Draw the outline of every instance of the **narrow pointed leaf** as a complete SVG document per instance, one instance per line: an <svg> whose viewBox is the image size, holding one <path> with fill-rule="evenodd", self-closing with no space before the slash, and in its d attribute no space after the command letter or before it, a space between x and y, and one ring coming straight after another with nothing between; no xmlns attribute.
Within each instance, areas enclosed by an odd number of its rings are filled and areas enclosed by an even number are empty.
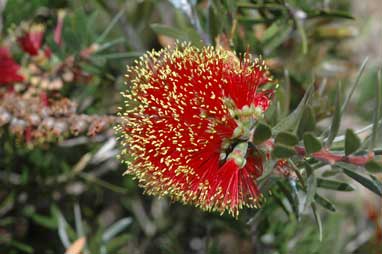
<svg viewBox="0 0 382 254"><path fill-rule="evenodd" d="M375 147L376 141L379 125L379 121L381 117L382 99L382 70L381 68L378 72L377 77L377 81L376 98L376 102L374 114L374 119L373 123L372 132L369 149L369 151L372 151Z"/></svg>
<svg viewBox="0 0 382 254"><path fill-rule="evenodd" d="M308 52L308 42L306 32L304 26L303 20L297 17L295 19L296 26L301 38L301 45L302 53L305 54Z"/></svg>
<svg viewBox="0 0 382 254"><path fill-rule="evenodd" d="M256 128L254 132L253 139L254 144L260 144L267 140L271 137L272 133L271 134L271 129L267 124L263 123L259 123Z"/></svg>
<svg viewBox="0 0 382 254"><path fill-rule="evenodd" d="M382 190L382 183L379 179L374 176L374 175L371 174L369 175L377 187Z"/></svg>
<svg viewBox="0 0 382 254"><path fill-rule="evenodd" d="M305 201L304 205L304 209L307 209L312 203L314 199L315 193L316 195L317 181L315 176L313 173L308 177L307 182L307 188Z"/></svg>
<svg viewBox="0 0 382 254"><path fill-rule="evenodd" d="M274 192L272 198L273 196L274 201L278 204L288 217L289 217L291 213L282 201L284 198L281 193Z"/></svg>
<svg viewBox="0 0 382 254"><path fill-rule="evenodd" d="M208 9L208 19L207 24L208 22L208 28L209 34L211 38L216 38L224 27L224 21L223 23L220 17L221 13L219 11L220 8L218 8L214 5L216 4L211 4Z"/></svg>
<svg viewBox="0 0 382 254"><path fill-rule="evenodd" d="M342 168L344 173L348 176L355 180L368 189L380 196L382 196L382 189L372 180L354 171L352 165L348 166L350 164L342 163L335 164Z"/></svg>
<svg viewBox="0 0 382 254"><path fill-rule="evenodd" d="M360 82L361 77L366 67L368 60L368 58L365 58L365 59L362 63L357 75L356 79L353 85L350 89L349 93L346 97L343 104L342 103L341 112L342 114L346 109L355 90L359 84Z"/></svg>
<svg viewBox="0 0 382 254"><path fill-rule="evenodd" d="M157 34L161 34L172 38L178 39L182 41L191 41L194 45L199 46L201 45L201 38L197 32L194 29L190 28L185 30L181 30L173 27L161 24L152 24L151 27Z"/></svg>
<svg viewBox="0 0 382 254"><path fill-rule="evenodd" d="M322 241L323 235L323 229L320 215L319 214L317 211L317 209L315 203L312 203L311 208L312 206L312 210L317 226L318 226L319 234L319 240Z"/></svg>
<svg viewBox="0 0 382 254"><path fill-rule="evenodd" d="M185 34L181 30L168 26L160 24L152 24L151 27L156 33L164 35L172 38L181 39L185 39Z"/></svg>
<svg viewBox="0 0 382 254"><path fill-rule="evenodd" d="M121 232L128 226L132 223L132 219L129 217L118 220L107 229L105 231L102 236L102 241L107 242L109 241L115 236Z"/></svg>
<svg viewBox="0 0 382 254"><path fill-rule="evenodd" d="M9 239L5 236L2 235L4 234L0 234L0 242L2 245L2 247L6 249L6 245L13 247L13 252L10 253L28 253L32 254L36 252L34 250L31 246L21 242L17 241L13 239ZM18 251L20 252L17 252Z"/></svg>
<svg viewBox="0 0 382 254"><path fill-rule="evenodd" d="M336 175L342 172L341 169L340 169L337 167L332 167L332 169L327 170L324 172L323 172L322 176L325 177L331 177Z"/></svg>
<svg viewBox="0 0 382 254"><path fill-rule="evenodd" d="M367 170L372 173L382 173L382 164L374 160L372 160L368 161L365 165L366 170Z"/></svg>
<svg viewBox="0 0 382 254"><path fill-rule="evenodd" d="M275 141L275 143L280 144L286 145L289 146L293 146L297 145L298 141L298 140L297 136L292 133L288 132L281 132L276 136Z"/></svg>
<svg viewBox="0 0 382 254"><path fill-rule="evenodd" d="M282 182L277 182L278 184L278 186L281 191L285 196L289 202L294 214L298 220L300 218L299 209L298 200L293 189L291 190Z"/></svg>
<svg viewBox="0 0 382 254"><path fill-rule="evenodd" d="M303 137L304 145L307 153L309 154L320 151L322 147L321 141L317 139L313 134L309 133L305 133Z"/></svg>
<svg viewBox="0 0 382 254"><path fill-rule="evenodd" d="M334 180L331 180L322 178L318 178L317 181L317 187L321 188L334 190L341 191L350 192L348 191L353 191L354 189L352 186L347 183Z"/></svg>
<svg viewBox="0 0 382 254"><path fill-rule="evenodd" d="M290 114L286 117L281 120L277 125L273 127L272 132L276 134L281 132L284 131L295 129L298 125L300 121L306 105L310 98L314 90L314 86L312 84L306 91L304 96L295 110Z"/></svg>
<svg viewBox="0 0 382 254"><path fill-rule="evenodd" d="M306 132L311 132L315 130L316 124L316 120L313 108L309 105L307 105L304 110L303 115L301 121L299 125L298 132L299 137L303 137L303 134Z"/></svg>
<svg viewBox="0 0 382 254"><path fill-rule="evenodd" d="M269 3L262 3L258 4L243 2L238 2L237 5L238 8L243 8L260 9L281 9L279 10L285 9L285 6L281 5L283 4Z"/></svg>
<svg viewBox="0 0 382 254"><path fill-rule="evenodd" d="M328 210L332 212L335 212L336 210L335 206L328 200L317 193L316 192L314 199L315 197L315 200L319 205Z"/></svg>
<svg viewBox="0 0 382 254"><path fill-rule="evenodd" d="M345 139L345 154L348 155L349 155L357 151L361 145L361 141L359 137L356 135L352 129L348 129L346 130Z"/></svg>
<svg viewBox="0 0 382 254"><path fill-rule="evenodd" d="M341 88L340 84L337 88L336 98L335 103L335 110L332 121L330 129L328 138L326 144L327 147L330 147L339 130L341 118L341 105L340 100Z"/></svg>
<svg viewBox="0 0 382 254"><path fill-rule="evenodd" d="M276 144L273 151L273 156L277 158L288 158L293 156L294 154L295 156L295 149L292 147L280 144Z"/></svg>
<svg viewBox="0 0 382 254"><path fill-rule="evenodd" d="M330 18L334 18L351 19L355 19L351 14L346 12L335 10L315 10L311 11L308 11L308 18L324 18L322 17Z"/></svg>
<svg viewBox="0 0 382 254"><path fill-rule="evenodd" d="M114 17L102 34L94 41L97 43L101 44L108 35L112 29L117 23L123 15L126 10L126 9L124 6Z"/></svg>

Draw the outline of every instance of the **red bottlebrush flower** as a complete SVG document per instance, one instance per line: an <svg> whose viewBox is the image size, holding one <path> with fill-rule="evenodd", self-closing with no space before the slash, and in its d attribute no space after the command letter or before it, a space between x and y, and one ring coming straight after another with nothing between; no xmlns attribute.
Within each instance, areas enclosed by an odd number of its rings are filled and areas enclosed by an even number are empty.
<svg viewBox="0 0 382 254"><path fill-rule="evenodd" d="M14 60L11 56L9 50L6 48L0 47L0 84L9 84L22 81L25 79L19 74L18 74L20 67Z"/></svg>
<svg viewBox="0 0 382 254"><path fill-rule="evenodd" d="M57 24L54 31L54 40L57 45L60 46L62 42L62 33L64 22L64 20L66 13L64 10L60 10L58 13L57 20Z"/></svg>
<svg viewBox="0 0 382 254"><path fill-rule="evenodd" d="M31 26L30 30L20 37L17 40L21 49L27 53L32 56L37 56L41 47L45 29L44 26L40 25L34 25L32 26Z"/></svg>
<svg viewBox="0 0 382 254"><path fill-rule="evenodd" d="M46 58L50 59L52 56L52 51L49 47L45 47L47 48L44 48L44 54Z"/></svg>
<svg viewBox="0 0 382 254"><path fill-rule="evenodd" d="M263 156L253 147L248 145L253 135L253 127L269 106L273 90L266 90L264 85L271 81L267 68L257 59L253 59L247 54L241 62L232 52L220 48L208 47L199 49L188 44L182 44L172 48L164 49L158 52L153 51L140 58L133 67L129 67L127 76L130 82L130 90L123 94L127 108L121 113L122 123L116 128L121 134L120 139L124 149L121 155L126 155L127 173L137 178L148 194L163 196L168 196L174 200L192 204L205 210L227 211L236 217L243 206L256 207L262 196L255 181L263 172Z"/></svg>

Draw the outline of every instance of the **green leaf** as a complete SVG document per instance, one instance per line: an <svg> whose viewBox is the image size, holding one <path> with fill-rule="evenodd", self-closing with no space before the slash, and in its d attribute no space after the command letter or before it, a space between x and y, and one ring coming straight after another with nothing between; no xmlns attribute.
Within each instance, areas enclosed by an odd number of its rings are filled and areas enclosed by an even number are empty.
<svg viewBox="0 0 382 254"><path fill-rule="evenodd" d="M295 149L292 147L280 144L276 144L272 153L273 153L273 156L277 158L288 158L293 156L294 154L295 156Z"/></svg>
<svg viewBox="0 0 382 254"><path fill-rule="evenodd" d="M382 171L382 164L374 160L372 160L368 161L365 165L365 167L369 172L374 173L381 173Z"/></svg>
<svg viewBox="0 0 382 254"><path fill-rule="evenodd" d="M180 30L166 25L158 24L152 24L151 27L156 33L164 35L172 38L181 39L185 39L185 35L183 31Z"/></svg>
<svg viewBox="0 0 382 254"><path fill-rule="evenodd" d="M272 132L276 134L285 131L293 129L293 130L298 126L307 103L309 101L314 89L314 85L311 85L306 91L304 96L295 110L285 118L281 119L277 125L273 127Z"/></svg>
<svg viewBox="0 0 382 254"><path fill-rule="evenodd" d="M278 181L277 183L279 188L281 191L285 196L289 202L294 213L297 219L299 219L300 216L299 211L299 201L293 189L292 190L287 187L283 182Z"/></svg>
<svg viewBox="0 0 382 254"><path fill-rule="evenodd" d="M291 212L285 205L283 202L284 198L284 196L280 193L276 192L272 192L273 195L272 196L273 200L276 204L280 206L283 211L287 216L288 217L290 216Z"/></svg>
<svg viewBox="0 0 382 254"><path fill-rule="evenodd" d="M361 143L360 138L356 135L352 129L348 129L346 130L345 139L345 155L347 155L347 156L357 151L361 145Z"/></svg>
<svg viewBox="0 0 382 254"><path fill-rule="evenodd" d="M317 193L316 193L314 197L316 202L324 208L332 212L335 212L336 210L335 206L328 200Z"/></svg>
<svg viewBox="0 0 382 254"><path fill-rule="evenodd" d="M291 98L291 82L288 69L284 69L284 81L277 91L277 94L278 102L280 102L280 106L281 116L283 117L287 116L290 110Z"/></svg>
<svg viewBox="0 0 382 254"><path fill-rule="evenodd" d="M317 225L318 226L319 234L319 240L322 241L323 235L323 229L320 215L319 214L317 211L317 209L315 203L312 203L311 205L313 214Z"/></svg>
<svg viewBox="0 0 382 254"><path fill-rule="evenodd" d="M256 128L254 132L253 139L254 144L256 144L257 145L262 143L270 138L272 134L271 132L271 128L266 124L261 122L259 123L258 123Z"/></svg>
<svg viewBox="0 0 382 254"><path fill-rule="evenodd" d="M2 245L6 245L11 246L15 249L14 250L16 249L21 252L24 253L34 253L34 249L30 246L21 242L11 239L7 239L5 236L1 235L0 236L0 242ZM13 253L20 253L18 252L12 252Z"/></svg>
<svg viewBox="0 0 382 254"><path fill-rule="evenodd" d="M359 84L360 82L361 77L366 67L368 60L368 58L365 58L365 59L362 63L360 68L357 74L357 75L356 79L353 85L350 89L349 93L345 99L345 100L341 108L341 113L345 113L344 112L346 109L355 90Z"/></svg>
<svg viewBox="0 0 382 254"><path fill-rule="evenodd" d="M220 2L218 4L216 1L212 1L208 9L208 17L207 21L209 34L212 39L216 38L222 31L225 27L226 23L227 23L225 19L222 19L222 15L227 16L228 15L227 10Z"/></svg>
<svg viewBox="0 0 382 254"><path fill-rule="evenodd" d="M331 125L328 138L326 144L327 147L330 147L339 130L342 113L341 115L341 104L340 99L341 89L341 85L339 84L337 88L335 104L335 110Z"/></svg>
<svg viewBox="0 0 382 254"><path fill-rule="evenodd" d="M278 47L285 41L287 40L291 33L293 29L292 24L286 20L280 20L273 22L271 26L265 30L263 37L261 39L261 44L263 45L263 49L265 54L268 55Z"/></svg>
<svg viewBox="0 0 382 254"><path fill-rule="evenodd" d="M362 185L371 191L375 193L380 196L382 196L382 191L381 187L377 185L374 181L354 171L355 166L345 163L336 163L336 166L338 166L343 169L343 171L345 174L361 184Z"/></svg>
<svg viewBox="0 0 382 254"><path fill-rule="evenodd" d="M55 218L53 217L40 215L38 214L33 214L31 217L32 220L34 221L38 224L45 227L52 229L56 229L57 227L57 223Z"/></svg>
<svg viewBox="0 0 382 254"><path fill-rule="evenodd" d="M316 193L317 184L317 180L313 172L309 176L307 180L307 185L306 196L305 200L304 209L307 209L312 203L314 199L314 197Z"/></svg>
<svg viewBox="0 0 382 254"><path fill-rule="evenodd" d="M303 137L303 134L306 132L313 132L315 129L316 125L316 121L315 114L313 109L310 105L306 105L306 107L305 107L301 121L299 125L298 132L299 137Z"/></svg>
<svg viewBox="0 0 382 254"><path fill-rule="evenodd" d="M70 245L69 235L67 231L67 223L65 219L61 213L62 212L59 212L55 215L59 216L57 217L58 225L58 234L62 244L66 247L64 248L68 248Z"/></svg>
<svg viewBox="0 0 382 254"><path fill-rule="evenodd" d="M377 187L382 190L382 183L379 179L374 176L374 175L371 174L369 175Z"/></svg>
<svg viewBox="0 0 382 254"><path fill-rule="evenodd" d="M216 22L217 17L214 10L211 5L211 7L208 10L208 24L209 34L211 38L216 38L219 33L219 22Z"/></svg>
<svg viewBox="0 0 382 254"><path fill-rule="evenodd" d="M104 31L94 42L99 44L103 42L104 40L108 35L112 29L117 23L123 15L124 14L126 10L126 6L123 6L121 10L117 13L107 27Z"/></svg>
<svg viewBox="0 0 382 254"><path fill-rule="evenodd" d="M77 237L85 236L85 234L84 230L82 217L80 205L77 203L75 203L74 206L74 216L75 220L76 234L79 236Z"/></svg>
<svg viewBox="0 0 382 254"><path fill-rule="evenodd" d="M309 133L305 133L303 137L304 144L307 154L309 154L320 151L322 147L321 141L317 139L313 134Z"/></svg>
<svg viewBox="0 0 382 254"><path fill-rule="evenodd" d="M325 177L331 177L336 175L341 172L342 172L339 168L335 167L331 167L333 168L329 170L327 170L324 172L323 172L322 176Z"/></svg>
<svg viewBox="0 0 382 254"><path fill-rule="evenodd" d="M121 235L116 237L112 239L103 246L101 244L101 248L105 248L103 249L106 250L106 253L120 253L122 252L117 252L127 244L125 243L129 241L128 240L132 238L132 235L128 234L123 234Z"/></svg>
<svg viewBox="0 0 382 254"><path fill-rule="evenodd" d="M56 219L53 215L49 216L41 215L36 213L33 208L29 207L28 207L24 209L24 215L28 217L37 224L50 229L57 229L57 223Z"/></svg>
<svg viewBox="0 0 382 254"><path fill-rule="evenodd" d="M285 9L285 6L281 5L283 4L271 3L262 3L258 4L243 2L238 2L237 5L238 8L242 8L259 9L275 9L280 10Z"/></svg>
<svg viewBox="0 0 382 254"><path fill-rule="evenodd" d="M370 153L375 147L379 123L379 119L381 118L382 98L382 70L381 68L378 72L377 77L376 102L373 119L373 125L371 139L369 149Z"/></svg>
<svg viewBox="0 0 382 254"><path fill-rule="evenodd" d="M14 205L16 199L16 195L15 191L11 191L6 197L2 197L3 200L1 200L2 202L0 204L0 212L6 211L12 209L12 208Z"/></svg>
<svg viewBox="0 0 382 254"><path fill-rule="evenodd" d="M127 58L136 58L143 55L145 53L141 52L119 52L117 53L104 54L100 54L92 55L91 58L94 59L106 59L111 60Z"/></svg>
<svg viewBox="0 0 382 254"><path fill-rule="evenodd" d="M151 26L150 26L156 33L164 35L173 38L183 41L191 41L194 45L199 46L201 46L201 42L202 40L200 36L195 30L191 28L183 30L178 29L176 28L161 24L151 24Z"/></svg>
<svg viewBox="0 0 382 254"><path fill-rule="evenodd" d="M266 24L265 23L272 21L274 21L274 19L269 19L271 20L260 18L256 18L250 17L240 16L236 19L241 23L247 25Z"/></svg>
<svg viewBox="0 0 382 254"><path fill-rule="evenodd" d="M230 13L231 15L235 15L237 8L238 7L236 1L226 0L223 1L223 2L227 9Z"/></svg>
<svg viewBox="0 0 382 254"><path fill-rule="evenodd" d="M308 42L307 37L304 26L303 20L297 17L295 19L296 26L301 38L301 46L302 52L303 54L307 54L308 50Z"/></svg>
<svg viewBox="0 0 382 254"><path fill-rule="evenodd" d="M315 10L313 11L309 11L307 12L308 16L308 18L316 18L316 17L320 18L324 17L331 18L337 18L350 19L354 19L354 17L349 13L341 11L335 10Z"/></svg>
<svg viewBox="0 0 382 254"><path fill-rule="evenodd" d="M298 144L298 140L297 136L292 133L288 132L281 132L276 136L275 141L276 144L281 144L289 146L294 146Z"/></svg>
<svg viewBox="0 0 382 254"><path fill-rule="evenodd" d="M128 226L132 223L132 219L128 217L129 218L124 218L119 220L113 224L107 229L105 231L102 236L102 241L107 242L111 240L114 237L121 232Z"/></svg>
<svg viewBox="0 0 382 254"><path fill-rule="evenodd" d="M270 40L279 33L281 29L280 28L283 22L273 22L272 25L267 28L264 32L264 33L261 38L261 42L265 44L268 43L269 43Z"/></svg>
<svg viewBox="0 0 382 254"><path fill-rule="evenodd" d="M355 189L347 183L334 180L331 180L322 178L318 178L317 181L317 187L322 188L333 190L341 191L345 191L347 192L352 191Z"/></svg>

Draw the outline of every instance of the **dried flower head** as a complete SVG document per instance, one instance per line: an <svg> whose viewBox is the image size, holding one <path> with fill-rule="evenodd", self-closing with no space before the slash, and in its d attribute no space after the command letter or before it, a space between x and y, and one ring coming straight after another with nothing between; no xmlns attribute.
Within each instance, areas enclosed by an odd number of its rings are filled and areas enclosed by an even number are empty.
<svg viewBox="0 0 382 254"><path fill-rule="evenodd" d="M145 189L148 194L163 196L168 196L174 200L192 204L206 210L222 212L227 211L236 217L243 206L256 207L261 197L256 180L263 172L263 157L255 147L248 145L253 135L253 127L269 106L273 90L264 88L271 80L267 69L259 59L252 59L247 53L241 61L230 51L221 48L207 47L199 49L184 42L174 47L150 52L141 57L134 66L128 68L127 78L130 86L128 92L124 93L125 107L121 113L121 122L116 130L121 134L120 139L124 148L121 155L128 166L126 173L133 175Z"/></svg>

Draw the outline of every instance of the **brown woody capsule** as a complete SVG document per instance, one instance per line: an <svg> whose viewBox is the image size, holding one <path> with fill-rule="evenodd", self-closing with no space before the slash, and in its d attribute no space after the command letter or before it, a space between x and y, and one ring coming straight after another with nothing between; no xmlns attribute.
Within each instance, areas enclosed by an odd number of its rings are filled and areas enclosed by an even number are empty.
<svg viewBox="0 0 382 254"><path fill-rule="evenodd" d="M52 130L53 134L57 136L61 136L62 134L68 130L68 124L65 122L61 120L55 122Z"/></svg>
<svg viewBox="0 0 382 254"><path fill-rule="evenodd" d="M52 129L55 123L55 119L51 117L49 117L45 118L42 122L41 127L45 129L50 130Z"/></svg>
<svg viewBox="0 0 382 254"><path fill-rule="evenodd" d="M20 119L14 118L11 121L10 125L10 129L11 133L12 133L18 136L22 136L27 125L25 121Z"/></svg>
<svg viewBox="0 0 382 254"><path fill-rule="evenodd" d="M11 115L9 112L2 108L0 108L0 126L3 126L11 121L12 116Z"/></svg>
<svg viewBox="0 0 382 254"><path fill-rule="evenodd" d="M30 125L37 126L41 123L41 119L39 115L35 113L30 114L28 117L27 115L27 120Z"/></svg>
<svg viewBox="0 0 382 254"><path fill-rule="evenodd" d="M63 81L61 79L57 78L53 80L49 83L49 85L48 89L51 90L60 90L63 86Z"/></svg>
<svg viewBox="0 0 382 254"><path fill-rule="evenodd" d="M56 102L50 107L53 116L68 116L75 113L77 107L75 103L66 98L64 98Z"/></svg>
<svg viewBox="0 0 382 254"><path fill-rule="evenodd" d="M87 135L92 136L94 136L99 133L103 131L106 127L108 122L107 119L97 119L91 123L89 127Z"/></svg>
<svg viewBox="0 0 382 254"><path fill-rule="evenodd" d="M65 82L72 82L74 78L74 76L73 72L69 71L66 71L62 76L62 77Z"/></svg>
<svg viewBox="0 0 382 254"><path fill-rule="evenodd" d="M84 117L75 117L77 118L73 118L70 120L71 122L70 130L73 135L78 135L86 130L88 123Z"/></svg>

